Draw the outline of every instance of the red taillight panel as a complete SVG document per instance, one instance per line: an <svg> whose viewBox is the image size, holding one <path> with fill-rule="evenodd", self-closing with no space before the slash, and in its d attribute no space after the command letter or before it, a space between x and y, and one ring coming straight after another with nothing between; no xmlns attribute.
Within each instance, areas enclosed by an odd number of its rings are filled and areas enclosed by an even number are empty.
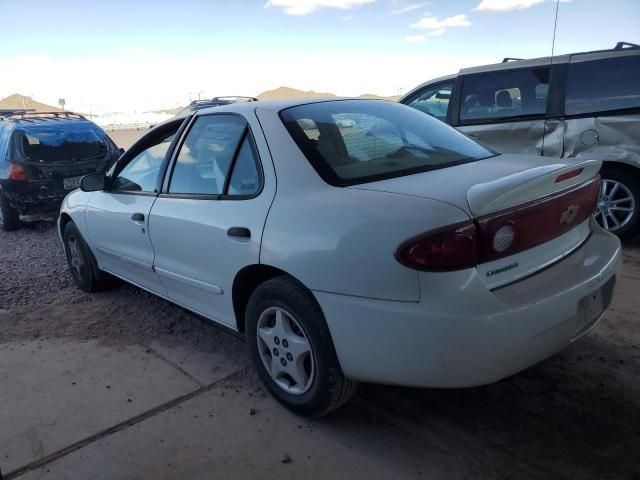
<svg viewBox="0 0 640 480"><path fill-rule="evenodd" d="M600 181L599 176L587 182L563 191L517 207L478 218L476 222L478 229L479 251L479 263L488 262L520 252L534 247L559 236L572 229L587 219L592 213L595 207L599 193ZM496 234L507 226L512 232L512 239L507 249L496 249L496 246L504 246L504 242L497 241Z"/></svg>
<svg viewBox="0 0 640 480"><path fill-rule="evenodd" d="M480 217L473 221L456 224L415 237L403 243L396 252L396 259L405 266L418 270L440 272L459 270L474 267L480 263L490 262L534 247L564 234L589 218L595 208L600 188L600 177L596 176L592 180L540 199L499 212Z"/></svg>
<svg viewBox="0 0 640 480"><path fill-rule="evenodd" d="M23 181L27 180L27 173L25 168L21 165L13 163L8 163L8 179L16 181Z"/></svg>
<svg viewBox="0 0 640 480"><path fill-rule="evenodd" d="M401 245L396 252L396 257L403 265L419 270L440 272L457 270L474 267L478 264L477 249L476 227L469 221L439 230L427 233L409 240Z"/></svg>

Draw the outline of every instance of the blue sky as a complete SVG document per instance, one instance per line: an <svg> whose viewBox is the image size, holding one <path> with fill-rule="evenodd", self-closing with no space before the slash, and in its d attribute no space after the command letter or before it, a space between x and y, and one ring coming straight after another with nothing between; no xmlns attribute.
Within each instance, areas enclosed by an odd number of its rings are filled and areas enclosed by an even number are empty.
<svg viewBox="0 0 640 480"><path fill-rule="evenodd" d="M550 0L279 0L215 1L191 0L164 2L160 0L98 1L56 0L0 0L0 72L0 97L17 91L48 102L63 96L74 109L88 105L97 110L154 108L184 103L198 91L207 97L219 94L253 94L282 85L352 95L363 93L395 94L429 78L457 71L461 67L500 61L504 56L530 57L550 55L556 2ZM562 0L559 7L556 54L611 47L619 40L640 43L640 0Z"/></svg>

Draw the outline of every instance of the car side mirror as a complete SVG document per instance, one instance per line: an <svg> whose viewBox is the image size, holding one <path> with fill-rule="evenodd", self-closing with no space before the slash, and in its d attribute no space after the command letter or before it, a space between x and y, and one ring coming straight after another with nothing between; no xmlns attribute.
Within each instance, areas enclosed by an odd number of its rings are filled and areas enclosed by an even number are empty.
<svg viewBox="0 0 640 480"><path fill-rule="evenodd" d="M121 147L121 148L118 149L120 154L121 154L121 155L125 153L125 149Z"/></svg>
<svg viewBox="0 0 640 480"><path fill-rule="evenodd" d="M85 176L81 179L80 184L80 189L85 192L91 192L105 190L106 186L106 177L104 173L93 173Z"/></svg>

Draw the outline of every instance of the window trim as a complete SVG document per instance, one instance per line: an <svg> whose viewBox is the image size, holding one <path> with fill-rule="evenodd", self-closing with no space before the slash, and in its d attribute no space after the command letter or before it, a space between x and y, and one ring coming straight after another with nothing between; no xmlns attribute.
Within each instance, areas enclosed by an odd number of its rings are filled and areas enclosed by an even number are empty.
<svg viewBox="0 0 640 480"><path fill-rule="evenodd" d="M550 112L554 111L553 106L550 100L552 95L551 93L553 85L553 67L550 63L549 65L543 65L518 68L481 72L458 76L459 82L457 86L459 93L456 99L456 119L455 127L462 126L482 125L498 123L506 123L526 121L543 120L548 118ZM536 69L548 69L548 89L545 108L545 112L541 113L525 114L475 119L462 119L460 114L465 80L490 74L495 74L530 71Z"/></svg>
<svg viewBox="0 0 640 480"><path fill-rule="evenodd" d="M411 107L410 103L418 97L424 92L429 89L433 89L445 85L451 85L451 93L447 109L447 113L444 119L440 119L434 116L433 117L450 125L451 125L451 120L454 107L455 93L457 81L458 77L447 80L440 81L436 83L429 84L418 90L409 96L403 99L401 103Z"/></svg>
<svg viewBox="0 0 640 480"><path fill-rule="evenodd" d="M250 124L245 116L235 112L220 112L200 114L196 111L192 116L179 137L179 144L175 146L172 152L165 171L161 189L158 195L161 198L190 199L197 200L246 200L258 197L262 192L264 188L264 175L261 158L254 140L253 133ZM199 118L210 116L218 116L221 115L231 115L239 117L244 123L244 128L239 141L234 152L224 183L222 193L214 194L205 194L173 193L169 192L170 183L180 150L193 126ZM233 173L237 158L243 143L247 135L253 155L259 182L259 188L254 194L248 195L228 195L228 184Z"/></svg>

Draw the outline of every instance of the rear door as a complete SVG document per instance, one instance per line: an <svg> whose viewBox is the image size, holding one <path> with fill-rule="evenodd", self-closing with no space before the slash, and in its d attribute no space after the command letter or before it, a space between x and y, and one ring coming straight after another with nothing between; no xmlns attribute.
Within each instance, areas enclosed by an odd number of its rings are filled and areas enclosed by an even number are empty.
<svg viewBox="0 0 640 480"><path fill-rule="evenodd" d="M275 192L275 176L267 147L255 115L251 112L249 117L228 113L206 114L195 117L173 157L171 169L166 176L162 192L152 208L149 227L155 252L155 270L165 284L171 300L204 316L222 323L232 328L236 327L232 296L233 281L238 271L247 265L258 264L263 226Z"/></svg>
<svg viewBox="0 0 640 480"><path fill-rule="evenodd" d="M139 286L166 297L166 290L162 282L153 270L153 260L154 254L149 235L149 215L151 208L157 197L166 156L169 151L180 122L175 122L166 127L160 127L159 131L147 137L130 149L116 166L108 190L92 193L87 204L86 222L96 258L101 269L105 270Z"/></svg>
<svg viewBox="0 0 640 480"><path fill-rule="evenodd" d="M542 155L545 129L550 72L550 66L537 66L524 68L510 69L462 75L456 88L460 89L457 96L458 103L452 123L460 130L489 148L502 153L520 153Z"/></svg>

